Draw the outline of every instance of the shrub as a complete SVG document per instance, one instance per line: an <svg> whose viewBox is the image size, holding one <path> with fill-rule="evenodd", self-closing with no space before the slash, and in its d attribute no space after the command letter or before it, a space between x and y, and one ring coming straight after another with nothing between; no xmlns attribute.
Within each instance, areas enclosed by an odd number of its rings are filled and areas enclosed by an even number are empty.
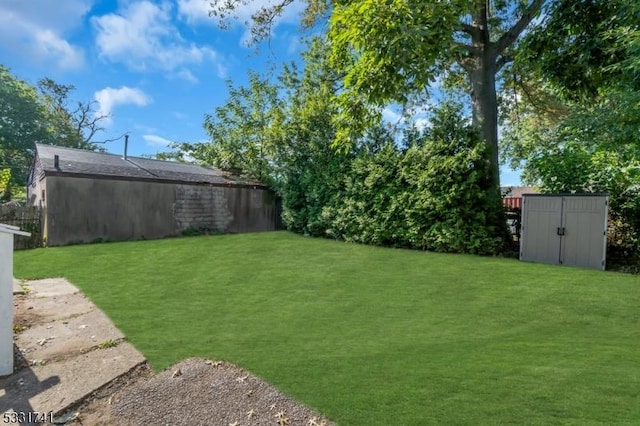
<svg viewBox="0 0 640 426"><path fill-rule="evenodd" d="M443 108L435 111L430 129L417 139L403 152L391 141L376 153L362 153L352 162L351 167L344 179L344 187L323 209L323 217L330 225L326 231L329 236L359 243L415 248L435 251L492 254L502 251L508 238L508 234L499 189L493 187L489 178L491 165L487 148L474 129L463 119L460 105L446 104Z"/></svg>

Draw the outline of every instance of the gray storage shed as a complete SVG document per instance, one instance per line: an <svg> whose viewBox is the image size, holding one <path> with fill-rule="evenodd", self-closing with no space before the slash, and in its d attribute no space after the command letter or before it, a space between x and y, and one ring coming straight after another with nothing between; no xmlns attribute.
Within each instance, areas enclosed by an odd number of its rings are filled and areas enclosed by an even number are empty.
<svg viewBox="0 0 640 426"><path fill-rule="evenodd" d="M604 194L559 194L555 195L533 194L523 194L520 252L520 260L526 261L586 267L604 270L606 258L608 207L608 196Z"/></svg>

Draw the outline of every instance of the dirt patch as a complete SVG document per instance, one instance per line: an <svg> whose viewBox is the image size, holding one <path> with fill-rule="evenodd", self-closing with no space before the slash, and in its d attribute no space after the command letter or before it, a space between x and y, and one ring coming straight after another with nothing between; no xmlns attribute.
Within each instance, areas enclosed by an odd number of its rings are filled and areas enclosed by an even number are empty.
<svg viewBox="0 0 640 426"><path fill-rule="evenodd" d="M283 394L261 379L229 363L200 359L187 359L154 376L146 364L134 369L131 373L116 380L93 394L65 415L71 425L124 426L145 424L178 425L303 425L307 426L334 425L329 420L302 404Z"/></svg>
<svg viewBox="0 0 640 426"><path fill-rule="evenodd" d="M37 310L35 310L33 306L28 303L29 297L27 294L13 295L14 307L14 331L19 332L29 328L34 324L38 324L42 322L42 317Z"/></svg>

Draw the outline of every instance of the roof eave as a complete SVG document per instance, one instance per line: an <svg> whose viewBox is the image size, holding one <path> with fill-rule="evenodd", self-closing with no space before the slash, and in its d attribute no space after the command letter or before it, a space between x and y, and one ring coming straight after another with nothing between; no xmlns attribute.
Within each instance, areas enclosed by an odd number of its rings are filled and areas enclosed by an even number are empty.
<svg viewBox="0 0 640 426"><path fill-rule="evenodd" d="M220 187L227 187L260 189L268 189L268 186L259 183L223 182L195 181L168 179L154 177L132 176L104 175L100 174L85 173L67 172L53 169L44 169L44 173L45 177L65 177L84 178L106 180L129 181L164 183L187 185L209 186Z"/></svg>

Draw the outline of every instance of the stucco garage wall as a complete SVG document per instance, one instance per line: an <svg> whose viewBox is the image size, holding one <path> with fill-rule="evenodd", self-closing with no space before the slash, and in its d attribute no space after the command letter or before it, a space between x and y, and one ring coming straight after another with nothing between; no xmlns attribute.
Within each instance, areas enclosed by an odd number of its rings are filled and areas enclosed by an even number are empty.
<svg viewBox="0 0 640 426"><path fill-rule="evenodd" d="M91 242L98 239L111 240L122 240L165 237L177 233L171 207L175 198L174 185L134 181L114 180L53 176L47 178L47 245L61 245L78 242Z"/></svg>
<svg viewBox="0 0 640 426"><path fill-rule="evenodd" d="M274 194L270 191L265 189L237 188L224 188L226 202L231 216L231 220L224 232L236 233L268 231L275 230L276 216L279 212Z"/></svg>
<svg viewBox="0 0 640 426"><path fill-rule="evenodd" d="M210 185L185 185L170 183L54 176L48 176L47 181L47 212L46 216L47 244L52 246L81 242L91 242L99 239L110 240L152 239L178 235L186 229L207 229L220 232L254 232L274 230L278 211L275 198L271 192L264 187L222 187Z"/></svg>

